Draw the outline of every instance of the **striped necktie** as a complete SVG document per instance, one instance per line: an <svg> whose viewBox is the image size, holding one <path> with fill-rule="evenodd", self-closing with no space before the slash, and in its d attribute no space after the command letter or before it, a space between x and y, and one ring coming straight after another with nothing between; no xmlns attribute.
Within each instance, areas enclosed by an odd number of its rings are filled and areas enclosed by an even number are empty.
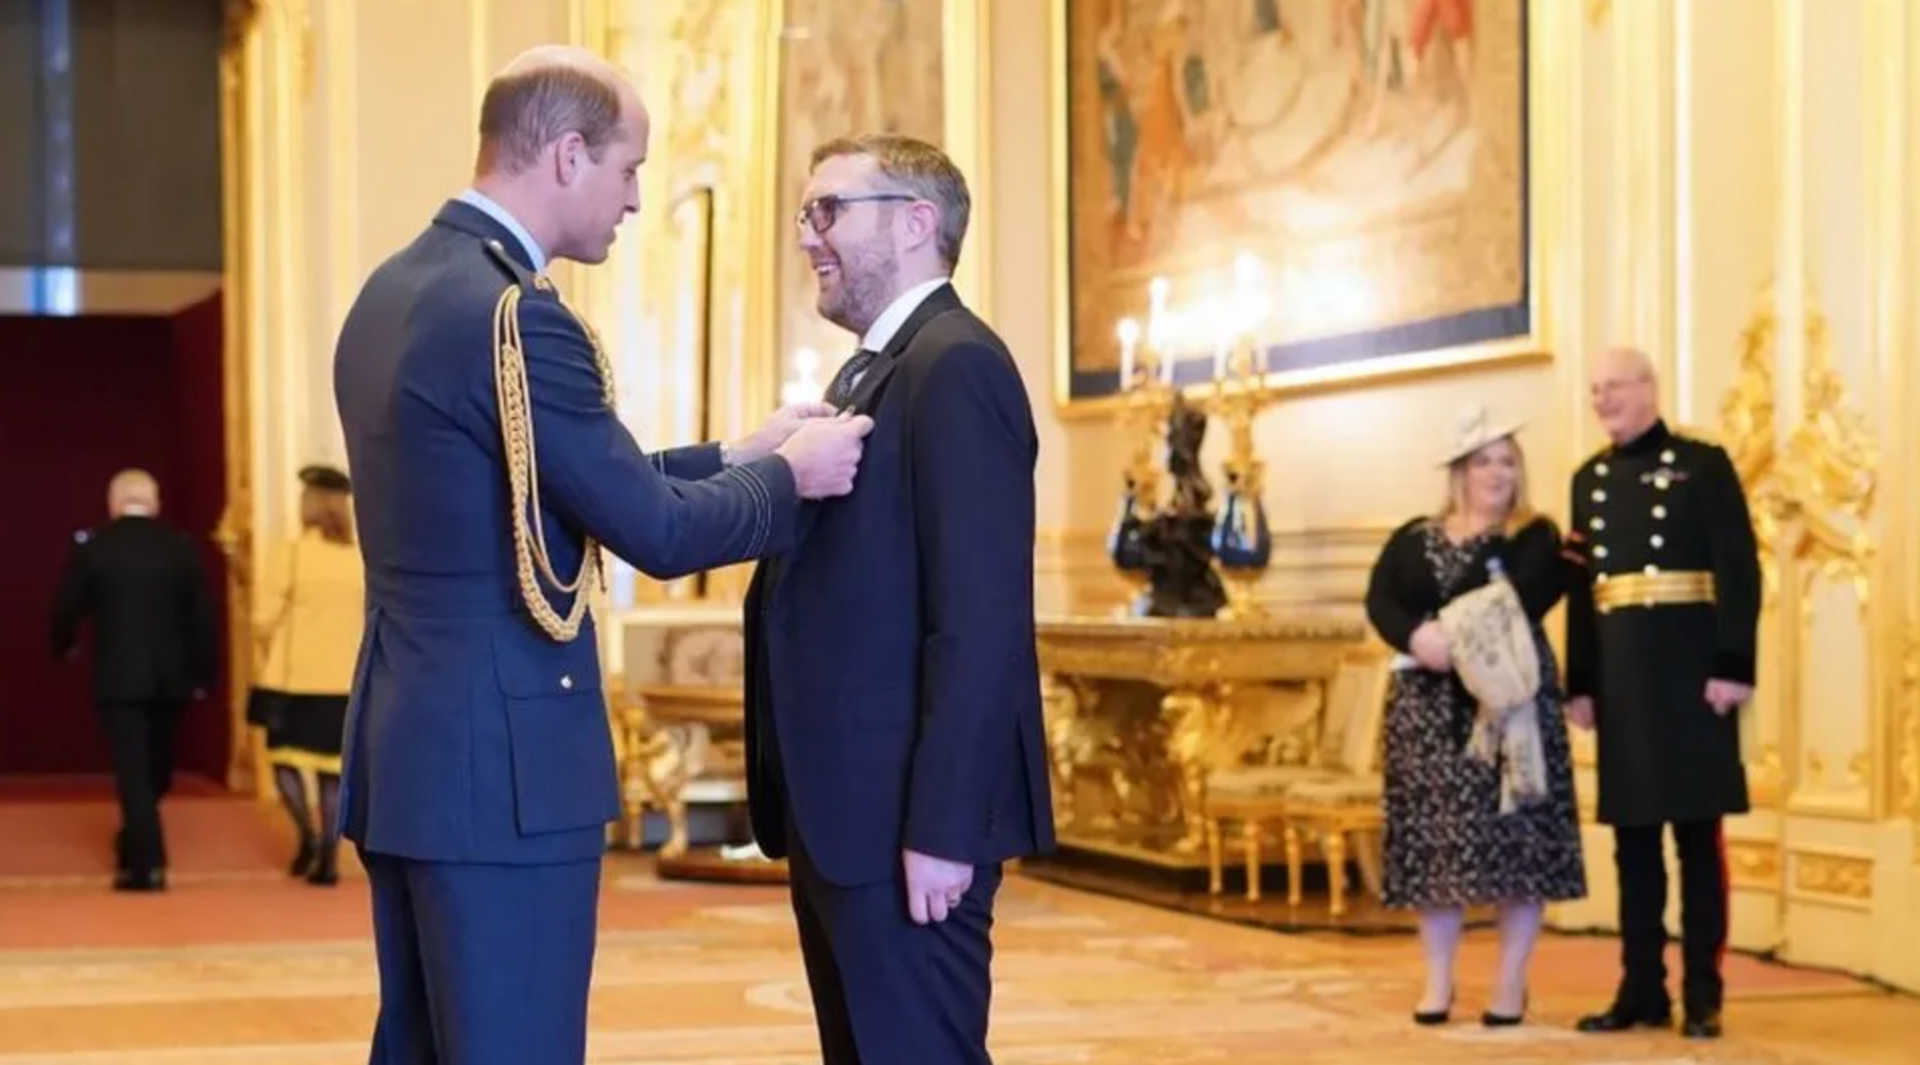
<svg viewBox="0 0 1920 1065"><path fill-rule="evenodd" d="M852 399L858 379L878 356L879 352L863 348L854 354L840 369L829 385L824 398L827 403L838 408L844 408Z"/></svg>

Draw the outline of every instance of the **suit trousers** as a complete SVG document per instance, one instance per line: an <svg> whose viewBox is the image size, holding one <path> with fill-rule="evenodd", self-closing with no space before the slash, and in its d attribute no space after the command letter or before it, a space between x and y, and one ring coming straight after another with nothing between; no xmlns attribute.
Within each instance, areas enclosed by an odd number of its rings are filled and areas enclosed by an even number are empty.
<svg viewBox="0 0 1920 1065"><path fill-rule="evenodd" d="M163 827L157 804L171 791L175 762L174 745L185 704L175 701L102 702L99 707L100 719L108 744L121 816L121 830L116 844L117 862L121 870L142 875L167 867L167 858Z"/></svg>
<svg viewBox="0 0 1920 1065"><path fill-rule="evenodd" d="M360 850L370 881L381 1002L371 1044L369 1065L582 1065L586 1054L587 1002L593 962L601 863L598 858L570 864L519 866L424 862Z"/></svg>
<svg viewBox="0 0 1920 1065"><path fill-rule="evenodd" d="M823 1065L990 1065L987 1040L990 1007L993 905L1003 874L999 864L977 867L970 888L944 921L916 926L909 915L903 873L868 885L843 886L827 882L809 860L796 826L787 824L791 894L821 1042Z"/></svg>
<svg viewBox="0 0 1920 1065"><path fill-rule="evenodd" d="M1664 955L1667 938L1664 918L1668 889L1663 847L1664 825L1615 826L1623 973L1619 1002L1643 1013L1661 1013L1671 1009ZM1728 885L1723 822L1716 820L1672 823L1681 874L1681 909L1684 1007L1689 1014L1710 1014L1720 1011L1725 996L1721 971L1728 932Z"/></svg>

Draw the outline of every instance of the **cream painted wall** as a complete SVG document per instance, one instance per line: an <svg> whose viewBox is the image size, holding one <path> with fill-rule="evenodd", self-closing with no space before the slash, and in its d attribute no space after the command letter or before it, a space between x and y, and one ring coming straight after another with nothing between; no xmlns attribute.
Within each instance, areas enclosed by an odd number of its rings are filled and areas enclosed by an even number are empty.
<svg viewBox="0 0 1920 1065"><path fill-rule="evenodd" d="M467 185L477 144L478 107L488 78L516 54L532 45L571 40L587 22L583 0L411 0L405 4L339 3L308 5L268 4L257 49L281 60L280 76L253 131L265 178L250 194L259 198L264 224L258 240L263 319L252 326L259 446L253 455L256 539L266 543L293 523L296 500L292 471L310 461L344 462L344 447L333 402L331 359L340 324L370 270L422 231L440 205ZM568 291L589 292L605 270L562 266L555 274Z"/></svg>

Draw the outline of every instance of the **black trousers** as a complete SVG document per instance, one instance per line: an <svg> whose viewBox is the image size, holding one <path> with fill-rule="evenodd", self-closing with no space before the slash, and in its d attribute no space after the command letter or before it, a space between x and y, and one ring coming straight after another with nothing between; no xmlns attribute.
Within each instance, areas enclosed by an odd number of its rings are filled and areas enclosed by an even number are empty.
<svg viewBox="0 0 1920 1065"><path fill-rule="evenodd" d="M1669 892L1663 849L1664 825L1615 826L1623 973L1618 1003L1640 1013L1658 1013L1671 1009L1664 955L1667 937L1663 916ZM1728 880L1722 820L1672 823L1681 876L1681 909L1684 1007L1689 1014L1713 1013L1721 1009L1725 992L1721 972L1728 931Z"/></svg>
<svg viewBox="0 0 1920 1065"><path fill-rule="evenodd" d="M121 870L142 875L166 867L167 857L158 804L171 790L175 763L174 744L184 705L175 701L103 702L98 709L110 752L112 769L121 812L118 860Z"/></svg>
<svg viewBox="0 0 1920 1065"><path fill-rule="evenodd" d="M809 861L796 828L788 823L790 883L803 957L819 1030L823 1065L991 1065L986 1045L991 996L992 910L1003 872L999 864L977 867L969 890L944 922L915 925L908 914L903 873L872 884L847 887L826 882Z"/></svg>

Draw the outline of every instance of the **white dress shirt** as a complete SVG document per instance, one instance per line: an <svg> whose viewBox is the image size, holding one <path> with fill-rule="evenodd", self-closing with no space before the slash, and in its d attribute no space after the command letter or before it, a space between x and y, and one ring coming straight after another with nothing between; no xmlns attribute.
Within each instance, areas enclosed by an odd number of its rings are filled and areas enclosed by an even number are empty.
<svg viewBox="0 0 1920 1065"><path fill-rule="evenodd" d="M514 235L528 255L535 273L543 273L547 262L545 253L524 226L503 207L495 201L474 189L468 189L459 194L458 199L482 211L504 226Z"/></svg>
<svg viewBox="0 0 1920 1065"><path fill-rule="evenodd" d="M875 320L861 340L861 350L882 352L921 303L938 289L950 283L950 278L942 276L919 284L900 294ZM857 384L866 371L862 371L850 384Z"/></svg>

